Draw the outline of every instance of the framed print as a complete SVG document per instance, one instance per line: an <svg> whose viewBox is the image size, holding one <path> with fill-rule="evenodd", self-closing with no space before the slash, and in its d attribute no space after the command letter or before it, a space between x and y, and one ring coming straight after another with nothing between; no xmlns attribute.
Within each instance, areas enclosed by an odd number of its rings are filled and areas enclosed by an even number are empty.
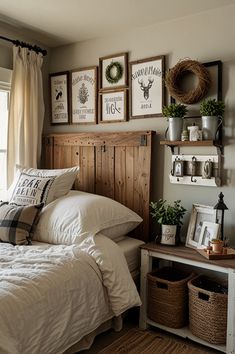
<svg viewBox="0 0 235 354"><path fill-rule="evenodd" d="M115 88L122 88L127 87L128 83L128 72L127 74L128 66L128 53L120 53L99 58L99 85L100 91L107 90L111 90Z"/></svg>
<svg viewBox="0 0 235 354"><path fill-rule="evenodd" d="M193 204L192 210L189 223L186 240L186 246L189 247L193 248L197 248L200 238L203 222L208 221L206 222L211 222L215 223L216 219L216 210L212 207L214 206L208 206L197 204Z"/></svg>
<svg viewBox="0 0 235 354"><path fill-rule="evenodd" d="M74 124L97 124L97 66L80 69L74 70L71 73L71 107L72 105L71 114L71 122Z"/></svg>
<svg viewBox="0 0 235 354"><path fill-rule="evenodd" d="M222 62L219 60L215 61L209 62L203 64L207 69L209 72L211 81L209 89L207 95L202 99L211 99L222 100ZM191 105L187 105L188 112L186 116L185 115L185 119L190 118L201 118L200 111L200 105L201 101L199 102ZM188 88L191 87L197 83L197 78L193 75L188 74L190 76L186 76L182 83L182 88L184 88L186 92ZM172 103L176 103L176 100L172 97L170 97L171 104Z"/></svg>
<svg viewBox="0 0 235 354"><path fill-rule="evenodd" d="M165 102L164 101L164 56L158 56L150 58L136 61L129 64L130 88L130 116L133 120L133 118L142 118L162 116L162 109Z"/></svg>
<svg viewBox="0 0 235 354"><path fill-rule="evenodd" d="M202 226L199 240L197 248L207 248L205 247L209 246L209 242L213 240L211 239L215 239L218 238L219 230L220 225L216 223L208 222L203 222Z"/></svg>
<svg viewBox="0 0 235 354"><path fill-rule="evenodd" d="M69 73L67 70L66 72L54 73L49 75L50 93L51 120L51 124L69 124L69 106L68 101L69 103L68 84Z"/></svg>
<svg viewBox="0 0 235 354"><path fill-rule="evenodd" d="M120 89L116 90L110 91L100 93L99 98L99 122L101 123L118 122L122 122L127 120L127 97L126 90L124 89Z"/></svg>

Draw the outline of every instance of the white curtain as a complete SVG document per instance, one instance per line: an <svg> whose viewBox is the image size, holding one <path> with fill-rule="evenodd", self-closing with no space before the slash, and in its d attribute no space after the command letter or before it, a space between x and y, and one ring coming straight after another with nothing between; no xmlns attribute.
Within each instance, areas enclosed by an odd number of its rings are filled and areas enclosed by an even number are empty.
<svg viewBox="0 0 235 354"><path fill-rule="evenodd" d="M9 117L8 130L8 187L12 182L14 177L15 169L17 164L27 167L31 167L36 168L40 160L41 146L41 139L44 115L43 89L41 68L43 61L42 55L28 49L14 46L13 49L13 68L11 88Z"/></svg>

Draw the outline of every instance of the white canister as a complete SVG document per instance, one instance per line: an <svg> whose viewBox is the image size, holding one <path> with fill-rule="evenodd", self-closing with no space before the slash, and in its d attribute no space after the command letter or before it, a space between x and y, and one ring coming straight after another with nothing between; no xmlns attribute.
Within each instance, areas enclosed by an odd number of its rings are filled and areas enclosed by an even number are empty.
<svg viewBox="0 0 235 354"><path fill-rule="evenodd" d="M188 127L189 133L189 140L192 141L196 141L200 140L199 127L200 126L192 125L194 126L190 126Z"/></svg>
<svg viewBox="0 0 235 354"><path fill-rule="evenodd" d="M161 240L161 244L170 245L175 245L176 243L176 239L177 225L162 225L162 231Z"/></svg>

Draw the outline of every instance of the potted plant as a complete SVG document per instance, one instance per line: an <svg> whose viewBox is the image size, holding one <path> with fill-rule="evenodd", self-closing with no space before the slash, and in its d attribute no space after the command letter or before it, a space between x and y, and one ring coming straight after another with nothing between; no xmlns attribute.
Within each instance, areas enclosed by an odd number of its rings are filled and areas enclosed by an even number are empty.
<svg viewBox="0 0 235 354"><path fill-rule="evenodd" d="M154 221L161 225L162 229L161 242L162 244L171 245L176 245L177 241L176 236L177 236L177 232L182 224L182 219L186 211L186 209L181 205L181 201L179 200L174 201L173 205L169 204L166 200L160 199L159 201L150 203L151 211L151 215Z"/></svg>
<svg viewBox="0 0 235 354"><path fill-rule="evenodd" d="M181 135L183 124L183 119L187 112L187 108L185 105L181 104L172 103L172 104L163 107L163 116L168 118L169 125L168 127L165 135L166 135L168 130L169 136L169 140L172 141L178 141L181 139Z"/></svg>
<svg viewBox="0 0 235 354"><path fill-rule="evenodd" d="M212 239L210 242L211 247L212 245L212 252L219 254L222 254L223 253L223 249L224 243L222 240L218 239L214 239L216 238Z"/></svg>
<svg viewBox="0 0 235 354"><path fill-rule="evenodd" d="M206 140L211 139L215 140L216 138L216 134L220 125L222 124L222 117L225 109L225 105L223 101L218 101L215 99L206 99L208 100L203 100L201 104L200 105L200 113L202 117L202 131L203 139Z"/></svg>

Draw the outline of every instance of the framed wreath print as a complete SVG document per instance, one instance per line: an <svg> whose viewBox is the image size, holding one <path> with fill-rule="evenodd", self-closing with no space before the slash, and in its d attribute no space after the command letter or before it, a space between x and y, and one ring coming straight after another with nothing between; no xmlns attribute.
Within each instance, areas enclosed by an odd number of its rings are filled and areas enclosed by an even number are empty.
<svg viewBox="0 0 235 354"><path fill-rule="evenodd" d="M69 99L69 91L68 85L69 73L70 72L66 71L64 72L49 74L50 94L51 119L51 124L69 124L69 103L68 105Z"/></svg>
<svg viewBox="0 0 235 354"><path fill-rule="evenodd" d="M118 122L122 122L127 120L127 98L126 89L116 89L116 90L104 92L100 93L99 98L99 122L101 123Z"/></svg>
<svg viewBox="0 0 235 354"><path fill-rule="evenodd" d="M127 74L128 66L128 53L121 53L107 56L99 58L99 70L100 76L99 80L100 86L100 91L113 89L116 88L125 88L128 84L128 72Z"/></svg>
<svg viewBox="0 0 235 354"><path fill-rule="evenodd" d="M71 107L72 105L71 114L71 122L74 124L97 124L97 66L80 69L74 70L71 73Z"/></svg>
<svg viewBox="0 0 235 354"><path fill-rule="evenodd" d="M164 105L164 62L165 56L158 56L151 58L140 60L134 62L130 62L129 66L130 88L130 116L132 119L137 118L142 118L162 116L162 109Z"/></svg>

